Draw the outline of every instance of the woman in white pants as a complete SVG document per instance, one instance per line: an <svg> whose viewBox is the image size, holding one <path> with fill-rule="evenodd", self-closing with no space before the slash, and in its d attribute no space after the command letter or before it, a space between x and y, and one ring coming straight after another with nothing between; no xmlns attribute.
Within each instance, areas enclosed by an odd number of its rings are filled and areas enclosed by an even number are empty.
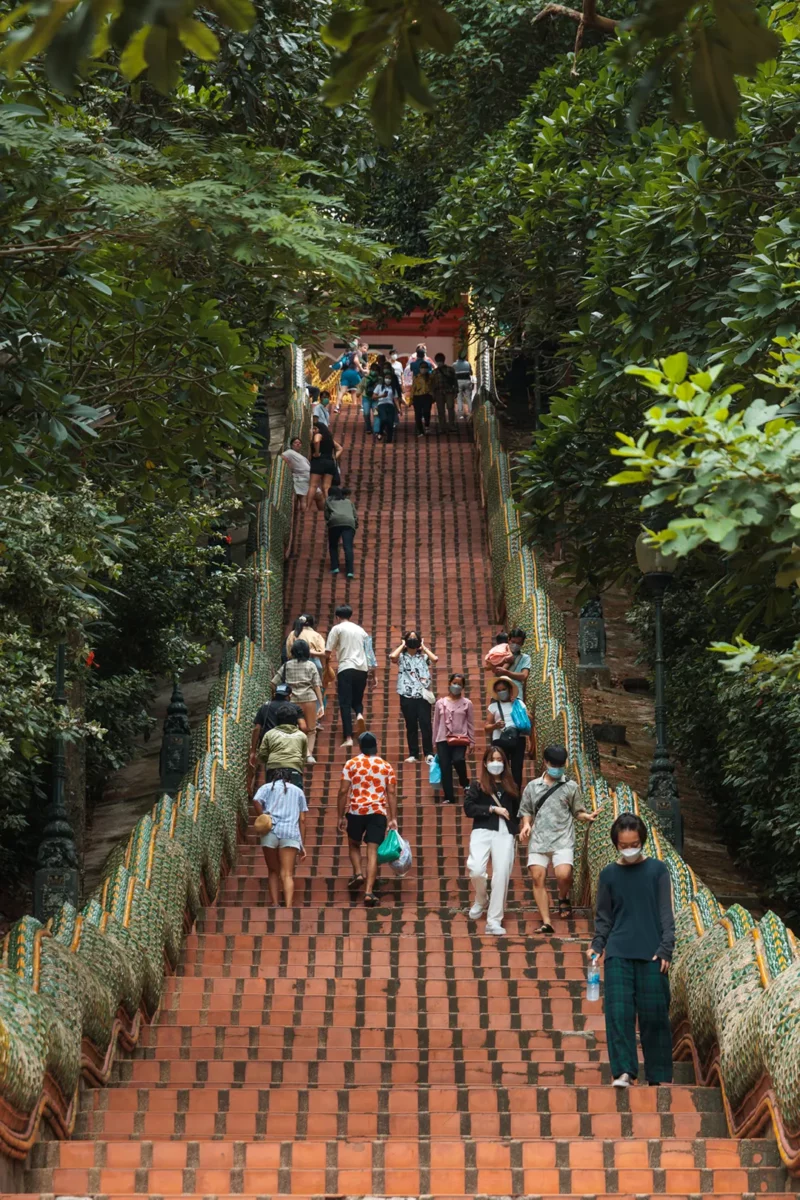
<svg viewBox="0 0 800 1200"><path fill-rule="evenodd" d="M487 867L491 858L492 870L491 892L488 898L486 933L498 936L504 935L503 921L508 885L516 854L516 837L519 825L517 814L519 802L519 789L513 777L509 761L503 750L492 745L484 754L479 778L471 783L466 792L464 806L466 814L473 822L467 866L475 891L475 900L469 912L470 919L478 919L487 909Z"/></svg>

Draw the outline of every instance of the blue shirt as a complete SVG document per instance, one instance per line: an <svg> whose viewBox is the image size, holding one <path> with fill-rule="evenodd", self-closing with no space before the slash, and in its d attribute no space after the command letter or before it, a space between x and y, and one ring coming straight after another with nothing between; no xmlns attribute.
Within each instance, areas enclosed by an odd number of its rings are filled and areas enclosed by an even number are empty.
<svg viewBox="0 0 800 1200"><path fill-rule="evenodd" d="M254 801L260 808L262 812L269 812L273 820L273 833L280 839L294 839L302 842L299 824L299 813L308 811L308 805L303 791L294 784L276 780L262 786L255 794Z"/></svg>
<svg viewBox="0 0 800 1200"><path fill-rule="evenodd" d="M532 664L531 656L522 651L512 662L508 669L512 671L516 674L525 671L530 671ZM516 695L512 695L512 700L519 697L524 703L524 685L516 681L511 681L514 682L517 690Z"/></svg>

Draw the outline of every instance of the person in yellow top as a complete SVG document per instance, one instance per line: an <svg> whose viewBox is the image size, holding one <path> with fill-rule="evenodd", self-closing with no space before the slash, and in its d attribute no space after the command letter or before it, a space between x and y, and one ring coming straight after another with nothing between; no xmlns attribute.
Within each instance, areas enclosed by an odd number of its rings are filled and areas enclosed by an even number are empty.
<svg viewBox="0 0 800 1200"><path fill-rule="evenodd" d="M413 380L411 394L411 400L415 414L415 425L417 437L425 436L429 428L433 398L431 387L431 379L430 366L427 360L423 360L418 371Z"/></svg>

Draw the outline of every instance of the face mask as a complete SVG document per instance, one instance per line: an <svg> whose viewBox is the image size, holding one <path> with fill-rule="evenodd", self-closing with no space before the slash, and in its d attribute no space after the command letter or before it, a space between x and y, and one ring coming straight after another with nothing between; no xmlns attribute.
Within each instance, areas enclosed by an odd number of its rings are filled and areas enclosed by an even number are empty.
<svg viewBox="0 0 800 1200"><path fill-rule="evenodd" d="M509 643L509 648L512 652L514 657L519 656L522 652L522 647L518 645L513 643Z"/></svg>
<svg viewBox="0 0 800 1200"><path fill-rule="evenodd" d="M561 779L565 773L565 767L547 766L547 774L554 779Z"/></svg>
<svg viewBox="0 0 800 1200"><path fill-rule="evenodd" d="M414 637L406 640L406 646L411 649L415 649L419 647L420 643L419 639Z"/></svg>
<svg viewBox="0 0 800 1200"><path fill-rule="evenodd" d="M321 399L321 404L326 407L329 403L329 398L326 397Z"/></svg>
<svg viewBox="0 0 800 1200"><path fill-rule="evenodd" d="M487 764L487 769L489 773L495 776L499 776L503 774L504 768L504 763L493 761Z"/></svg>
<svg viewBox="0 0 800 1200"><path fill-rule="evenodd" d="M385 375L384 380L384 384L387 386L391 386L391 377Z"/></svg>
<svg viewBox="0 0 800 1200"><path fill-rule="evenodd" d="M499 701L504 702L508 701L510 698L510 692L507 689L503 690L497 690L496 695Z"/></svg>
<svg viewBox="0 0 800 1200"><path fill-rule="evenodd" d="M462 685L451 684L449 688L450 693L454 696L460 696L462 692Z"/></svg>
<svg viewBox="0 0 800 1200"><path fill-rule="evenodd" d="M641 847L636 847L634 848L627 848L620 851L621 856L625 859L631 861L637 858L641 855Z"/></svg>

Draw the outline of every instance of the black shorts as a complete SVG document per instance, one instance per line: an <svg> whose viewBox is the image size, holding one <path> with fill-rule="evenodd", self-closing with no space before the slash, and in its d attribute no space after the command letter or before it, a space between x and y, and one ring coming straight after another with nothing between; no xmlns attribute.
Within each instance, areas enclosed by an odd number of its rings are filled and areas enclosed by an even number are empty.
<svg viewBox="0 0 800 1200"><path fill-rule="evenodd" d="M362 815L347 813L347 831L349 840L359 845L364 841L368 844L381 845L386 835L388 820L387 816L377 813Z"/></svg>

